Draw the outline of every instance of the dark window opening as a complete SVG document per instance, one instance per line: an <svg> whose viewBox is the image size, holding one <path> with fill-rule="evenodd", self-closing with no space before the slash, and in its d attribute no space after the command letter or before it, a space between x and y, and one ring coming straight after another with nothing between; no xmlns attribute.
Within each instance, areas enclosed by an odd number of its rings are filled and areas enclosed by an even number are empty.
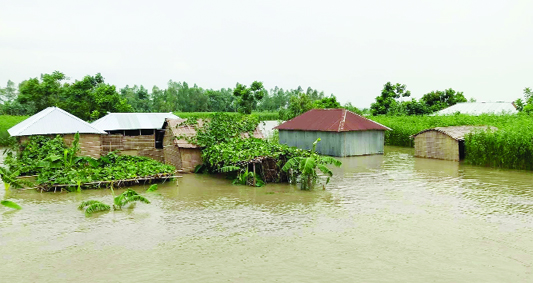
<svg viewBox="0 0 533 283"><path fill-rule="evenodd" d="M163 142L165 131L166 130L157 130L155 134L155 148L158 149L163 149Z"/></svg>
<svg viewBox="0 0 533 283"><path fill-rule="evenodd" d="M125 130L124 132L124 136L139 136L141 133L141 131L139 130Z"/></svg>
<svg viewBox="0 0 533 283"><path fill-rule="evenodd" d="M459 160L463 160L465 157L465 146L464 141L460 141L458 142L459 144Z"/></svg>

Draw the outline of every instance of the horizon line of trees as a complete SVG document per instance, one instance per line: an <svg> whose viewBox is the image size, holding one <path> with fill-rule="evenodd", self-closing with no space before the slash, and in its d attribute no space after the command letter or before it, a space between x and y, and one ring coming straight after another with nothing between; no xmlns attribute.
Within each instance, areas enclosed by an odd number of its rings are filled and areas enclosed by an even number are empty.
<svg viewBox="0 0 533 283"><path fill-rule="evenodd" d="M463 93L450 88L442 91L437 90L423 95L420 99L411 98L411 93L404 84L387 82L370 107L361 110L355 107L349 102L343 105L338 102L334 94L326 96L324 92L309 87L305 90L300 86L294 89L286 89L275 87L267 91L261 82L255 81L249 86L237 83L235 88L203 89L195 84L191 86L187 83L170 80L165 90L154 85L151 91L140 85L129 86L119 89L105 82L103 76L99 73L93 76L88 75L81 79L70 83L64 73L56 71L50 74L43 74L38 78L31 78L22 82L17 86L10 79L5 88L0 88L0 114L15 115L32 115L50 106L57 106L85 120L95 120L111 112L235 112L250 113L254 111L280 112L280 119L290 119L314 108L345 108L358 114L371 115L423 115L430 114L460 102L468 102ZM524 91L524 102L520 98L516 102L518 109L528 113L533 111L533 91L527 87Z"/></svg>

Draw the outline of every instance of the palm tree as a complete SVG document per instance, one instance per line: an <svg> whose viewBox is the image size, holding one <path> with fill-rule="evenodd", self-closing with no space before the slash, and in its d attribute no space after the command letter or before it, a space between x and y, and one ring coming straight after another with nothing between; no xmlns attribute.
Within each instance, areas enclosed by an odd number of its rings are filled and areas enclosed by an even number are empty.
<svg viewBox="0 0 533 283"><path fill-rule="evenodd" d="M317 169L321 171L324 174L328 176L325 184L329 183L330 179L333 175L333 172L325 165L330 164L339 167L343 164L338 160L329 156L323 156L316 153L316 145L322 139L318 138L314 143L309 157L295 157L287 161L282 168L283 171L290 172L292 182L296 182L298 177L300 177L300 186L302 190L309 190L313 188L319 178L317 173Z"/></svg>

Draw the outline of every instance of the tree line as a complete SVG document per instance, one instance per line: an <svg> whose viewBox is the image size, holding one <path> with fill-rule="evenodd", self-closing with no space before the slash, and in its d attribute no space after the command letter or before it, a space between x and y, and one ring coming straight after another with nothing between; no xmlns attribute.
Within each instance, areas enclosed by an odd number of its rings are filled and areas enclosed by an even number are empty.
<svg viewBox="0 0 533 283"><path fill-rule="evenodd" d="M266 91L262 82L254 81L248 86L237 82L235 88L205 89L195 84L191 86L186 82L169 81L165 89L155 86L150 90L141 85L127 86L120 89L105 82L104 77L99 73L93 76L87 75L83 79L72 82L62 72L56 71L50 74L43 74L38 78L31 78L22 82L18 86L9 80L5 88L0 88L0 114L15 115L32 115L50 106L60 107L85 120L95 120L111 112L236 112L249 113L257 111L279 112L280 119L290 119L313 108L345 108L356 113L368 115L421 115L430 114L460 102L468 102L463 93L452 89L438 90L425 94L419 99L411 98L411 93L404 84L387 82L369 109L358 109L349 102L341 106L334 94L326 96L324 92L309 87L305 89L299 86L294 89L286 89L275 87ZM517 100L518 109L533 110L533 97L530 89L526 87L524 100Z"/></svg>

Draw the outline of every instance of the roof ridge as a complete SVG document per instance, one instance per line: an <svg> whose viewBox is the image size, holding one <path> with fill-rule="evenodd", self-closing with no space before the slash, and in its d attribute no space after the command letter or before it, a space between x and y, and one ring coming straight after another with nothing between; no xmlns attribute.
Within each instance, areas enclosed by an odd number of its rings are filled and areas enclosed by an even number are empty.
<svg viewBox="0 0 533 283"><path fill-rule="evenodd" d="M44 117L48 114L50 113L58 107L48 107L42 110L38 113L36 114L40 114L40 113L46 111L44 110L51 109L45 113L42 114L35 120L30 123L29 123L24 127L21 128L18 132L18 133L22 133L23 131L27 129L32 125L33 125ZM32 118L30 117L26 118L28 119ZM12 136L13 136L11 133L9 134ZM14 127L17 125L13 126Z"/></svg>
<svg viewBox="0 0 533 283"><path fill-rule="evenodd" d="M60 112L67 114L67 115L76 120L78 120L88 125L93 129L99 131L103 133L107 133L106 132L98 128L97 128L90 123L89 123L78 117L60 108L56 107L55 108L59 110L60 110Z"/></svg>
<svg viewBox="0 0 533 283"><path fill-rule="evenodd" d="M340 132L344 130L344 127L346 119L346 109L342 109L342 119L340 123L339 122L338 132Z"/></svg>

